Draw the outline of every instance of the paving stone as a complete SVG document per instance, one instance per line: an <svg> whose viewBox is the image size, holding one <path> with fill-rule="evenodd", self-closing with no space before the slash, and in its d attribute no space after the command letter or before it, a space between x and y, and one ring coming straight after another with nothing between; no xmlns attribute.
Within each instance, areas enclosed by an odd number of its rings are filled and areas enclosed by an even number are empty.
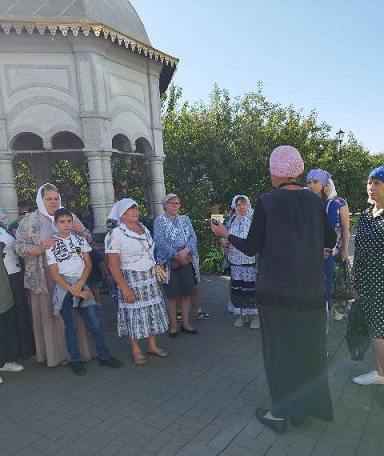
<svg viewBox="0 0 384 456"><path fill-rule="evenodd" d="M199 444L194 442L189 442L183 449L184 452L193 456L215 456L219 454L220 450L215 449L205 446Z"/></svg>
<svg viewBox="0 0 384 456"><path fill-rule="evenodd" d="M143 451L139 448L132 445L126 445L125 447L121 449L116 453L114 454L117 456L131 456L138 455L142 454L144 456L145 452L141 452Z"/></svg>
<svg viewBox="0 0 384 456"><path fill-rule="evenodd" d="M232 456L257 456L265 454L263 452L259 452L256 450L251 450L249 449L234 443L231 443L225 450L225 451L221 453L221 455Z"/></svg>
<svg viewBox="0 0 384 456"><path fill-rule="evenodd" d="M158 455L163 456L172 456L176 454L183 448L188 444L189 440L185 438L177 436L175 436L164 446L159 450L155 453Z"/></svg>
<svg viewBox="0 0 384 456"><path fill-rule="evenodd" d="M221 430L222 429L217 426L215 426L210 424L206 426L200 431L192 438L192 441L204 445L208 444Z"/></svg>
<svg viewBox="0 0 384 456"><path fill-rule="evenodd" d="M85 438L79 438L71 443L69 446L76 451L80 453L84 456L91 456L97 453L102 447L102 446L91 441Z"/></svg>
<svg viewBox="0 0 384 456"><path fill-rule="evenodd" d="M93 429L110 434L112 436L116 436L120 434L125 430L129 428L130 426L136 422L136 420L117 415L113 415L100 423L96 426L93 427Z"/></svg>
<svg viewBox="0 0 384 456"><path fill-rule="evenodd" d="M237 432L225 430L221 430L208 444L208 446L219 450L223 450L234 440L237 435Z"/></svg>
<svg viewBox="0 0 384 456"><path fill-rule="evenodd" d="M31 448L35 449L33 450L37 450L43 455L51 455L63 449L63 446L47 438L40 438L42 439L36 441L31 444Z"/></svg>
<svg viewBox="0 0 384 456"><path fill-rule="evenodd" d="M169 425L166 429L166 431L175 435L186 438L190 440L197 434L199 433L199 431L191 428L178 421L177 421Z"/></svg>
<svg viewBox="0 0 384 456"><path fill-rule="evenodd" d="M292 453L279 448L271 447L265 454L264 452L265 456L286 456L295 455L295 453Z"/></svg>

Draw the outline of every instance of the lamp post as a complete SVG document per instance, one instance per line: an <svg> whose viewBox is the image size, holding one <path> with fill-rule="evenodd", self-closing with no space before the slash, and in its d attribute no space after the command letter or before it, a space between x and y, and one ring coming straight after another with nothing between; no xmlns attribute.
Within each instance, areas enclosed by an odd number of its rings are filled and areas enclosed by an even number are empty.
<svg viewBox="0 0 384 456"><path fill-rule="evenodd" d="M343 159L342 144L345 132L340 129L339 130L336 134L337 139L338 143L338 152L339 160L340 178L340 186L342 186L343 180Z"/></svg>

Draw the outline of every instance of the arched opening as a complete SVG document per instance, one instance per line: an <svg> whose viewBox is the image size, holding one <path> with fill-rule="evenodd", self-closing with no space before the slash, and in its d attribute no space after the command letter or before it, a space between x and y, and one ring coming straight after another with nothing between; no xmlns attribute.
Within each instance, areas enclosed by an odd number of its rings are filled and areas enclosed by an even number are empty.
<svg viewBox="0 0 384 456"><path fill-rule="evenodd" d="M130 140L125 135L121 134L116 134L112 139L112 148L117 150L121 152L131 153L132 152L132 148Z"/></svg>
<svg viewBox="0 0 384 456"><path fill-rule="evenodd" d="M62 131L64 132L59 132L54 135L51 140L52 142L52 149L57 150L80 150L84 148L84 144L82 140L75 134L67 131Z"/></svg>
<svg viewBox="0 0 384 456"><path fill-rule="evenodd" d="M37 187L30 164L26 160L21 160L14 164L14 176L16 188L19 204L21 201L29 203L31 207L35 207L35 203L36 197Z"/></svg>
<svg viewBox="0 0 384 456"><path fill-rule="evenodd" d="M82 214L86 206L89 202L89 172L86 159L82 158L77 162L73 163L65 159L57 161L55 165L52 168L52 182L58 187L62 200L62 205L70 209L81 219Z"/></svg>
<svg viewBox="0 0 384 456"><path fill-rule="evenodd" d="M25 132L17 135L11 142L11 148L16 151L40 150L44 150L43 141L41 137L36 134L29 132Z"/></svg>
<svg viewBox="0 0 384 456"><path fill-rule="evenodd" d="M149 156L153 155L153 151L152 147L150 143L147 139L140 137L142 138L138 138L135 143L136 145L136 152L142 154L146 155L144 156Z"/></svg>

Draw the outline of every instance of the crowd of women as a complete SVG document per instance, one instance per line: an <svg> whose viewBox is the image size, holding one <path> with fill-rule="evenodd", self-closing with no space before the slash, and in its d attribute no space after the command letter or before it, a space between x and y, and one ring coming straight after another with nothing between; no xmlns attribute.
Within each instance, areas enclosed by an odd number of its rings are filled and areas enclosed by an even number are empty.
<svg viewBox="0 0 384 456"><path fill-rule="evenodd" d="M271 182L275 190L258 197L253 210L247 195L234 195L231 213L224 223L215 222L212 226L213 233L220 237L219 245L226 249L231 279L230 294L231 310L237 317L236 328L248 323L251 329L261 328L264 363L272 401L271 410L259 409L256 415L261 422L279 432L285 432L287 419L297 426L307 415L330 421L333 417L327 374L326 328L332 310L334 319L342 319L346 306L332 299L335 294L335 264L348 264L349 212L346 200L338 196L330 173L321 169L311 169L306 177L307 191L296 181L305 168L299 152L291 146L279 146L270 155ZM85 308L96 304L85 283L90 270L88 254L91 235L77 217L61 207L60 194L54 185L46 184L38 189L36 200L37 210L26 215L20 222L15 238L4 227L0 227L1 262L0 343L0 371L19 371L24 369L19 362L36 354L36 360L51 366L89 360L95 357L95 344L102 366L119 367L123 364L111 356L105 345L97 315L94 311L92 323ZM117 333L130 339L134 364L141 366L148 363L147 355L165 358L169 353L157 343L156 336L167 332L172 339L181 332L191 335L199 334L190 321L190 302L196 295L200 277L197 238L188 215L180 215L180 198L175 194L168 194L162 200L164 214L155 219L153 236L139 220L139 206L132 198L117 201L108 217L118 222L105 236L105 252L109 269L118 288ZM369 173L367 184L370 207L361 214L357 227L355 261L355 289L372 338L375 370L354 378L355 382L363 385L384 383L384 299L382 249L384 237L384 166ZM84 261L80 281L67 283L60 276L60 263L66 261L66 275L71 276L70 265ZM72 327L76 340L69 343L68 316L63 313L67 297L71 308ZM63 293L59 310L55 313L51 304L57 297L59 287ZM140 343L141 339L147 339L145 353ZM178 310L181 314L181 326L176 323ZM73 368L74 373L84 374L86 370ZM76 362L71 354L76 343ZM197 308L197 318L206 314ZM100 336L105 356L100 352Z"/></svg>
<svg viewBox="0 0 384 456"><path fill-rule="evenodd" d="M69 363L76 374L83 376L86 372L81 362L90 360L98 354L101 361L112 367L119 367L123 364L111 357L106 346L97 314L94 310L90 318L90 310L97 302L89 297L89 287L84 283L80 291L71 283L64 282L75 272L70 269L79 263L79 257L84 265L80 271L81 275L88 266L91 236L89 232L75 215L70 212L71 233L62 237L57 218L65 218L69 214L61 205L60 193L54 185L47 183L38 189L36 199L37 210L23 217L16 232L16 239L4 226L0 226L0 237L2 258L0 270L2 277L1 284L0 327L0 371L21 371L24 367L19 363L35 354L37 361L44 362L50 367ZM157 249L157 261L155 258L155 243L149 231L139 220L139 206L134 200L127 198L116 203L108 217L118 222L105 238L105 249L111 274L118 287L117 333L120 337L127 336L131 345L134 363L141 366L148 362L139 343L139 339L147 339L146 354L165 358L169 353L157 345L156 336L167 331L171 322L169 336L173 338L179 333L176 317L177 308L181 310L182 320L180 331L193 335L199 334L189 321L189 310L191 298L196 301L196 288L199 281L199 260L196 235L188 216L179 215L180 199L176 194L168 194L163 199L164 215L156 218L154 232ZM163 265L164 292L168 308L167 312L161 287L156 278L155 267L158 261ZM194 314L196 319L209 318L198 306ZM68 298L70 307L79 306L79 312L66 311ZM20 260L24 263L22 272Z"/></svg>

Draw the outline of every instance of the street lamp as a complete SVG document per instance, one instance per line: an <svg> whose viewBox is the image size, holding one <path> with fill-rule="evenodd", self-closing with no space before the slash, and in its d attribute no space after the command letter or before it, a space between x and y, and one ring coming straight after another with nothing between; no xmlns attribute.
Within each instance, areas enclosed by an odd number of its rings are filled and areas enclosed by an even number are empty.
<svg viewBox="0 0 384 456"><path fill-rule="evenodd" d="M339 157L340 173L340 186L342 186L343 176L343 161L342 144L345 132L340 129L339 130L336 134L337 139L338 143L338 153Z"/></svg>

